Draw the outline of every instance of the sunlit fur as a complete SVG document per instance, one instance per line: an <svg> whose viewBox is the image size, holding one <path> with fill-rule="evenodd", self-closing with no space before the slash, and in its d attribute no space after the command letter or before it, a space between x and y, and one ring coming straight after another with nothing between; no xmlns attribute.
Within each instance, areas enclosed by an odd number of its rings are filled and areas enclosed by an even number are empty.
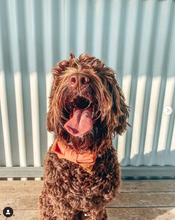
<svg viewBox="0 0 175 220"><path fill-rule="evenodd" d="M81 166L65 159L58 159L57 155L51 152L51 146L46 154L43 165L44 169L44 186L39 199L39 203L40 215L42 220L90 219L99 220L103 220L107 219L105 207L108 203L118 195L121 182L121 175L116 151L112 144L113 137L118 134L121 135L127 128L128 123L126 121L129 116L129 108L125 103L125 99L123 93L118 84L115 77L115 71L105 65L103 61L87 54L81 54L77 60L71 52L70 59L57 63L57 67L52 68L53 80L49 101L49 110L47 114L47 130L54 133L56 138L68 145L72 149L77 152L83 153L92 151L98 156L92 170L90 173L85 172ZM93 104L95 108L93 129L89 132L81 137L75 137L71 135L65 130L63 126L69 119L70 115L70 111L69 107L70 103L78 95L85 97ZM89 86L79 92L76 90L72 91L69 86L69 79L71 74L82 73L88 76L90 80Z"/></svg>

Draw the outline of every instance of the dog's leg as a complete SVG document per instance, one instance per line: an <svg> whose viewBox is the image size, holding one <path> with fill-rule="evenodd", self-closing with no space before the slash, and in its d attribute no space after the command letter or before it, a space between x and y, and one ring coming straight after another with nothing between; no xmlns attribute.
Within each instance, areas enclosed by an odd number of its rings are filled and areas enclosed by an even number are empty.
<svg viewBox="0 0 175 220"><path fill-rule="evenodd" d="M40 218L40 220L57 220L57 217L55 216L53 216L53 206L51 205L50 200L47 195L47 193L43 190L41 193L40 197L39 195L38 203Z"/></svg>
<svg viewBox="0 0 175 220"><path fill-rule="evenodd" d="M60 210L63 210L63 207L60 206L62 206L60 202L59 206L58 203L55 207L55 201L53 205L53 203L52 198L43 190L41 193L41 194L38 201L40 214L40 220L79 220L81 219L79 214L77 210L74 214L73 210L70 211L70 208L66 209L65 205L64 207L64 212Z"/></svg>

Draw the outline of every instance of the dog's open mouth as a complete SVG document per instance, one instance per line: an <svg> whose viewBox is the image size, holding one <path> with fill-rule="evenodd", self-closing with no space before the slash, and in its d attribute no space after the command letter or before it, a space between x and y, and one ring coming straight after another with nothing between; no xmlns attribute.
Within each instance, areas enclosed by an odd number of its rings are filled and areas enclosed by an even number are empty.
<svg viewBox="0 0 175 220"><path fill-rule="evenodd" d="M74 136L81 136L92 130L93 126L93 119L95 106L94 105L91 101L91 100L84 97L81 97L79 96L75 98L71 101L69 105L70 113L70 119L65 123L64 127L67 131L69 133Z"/></svg>

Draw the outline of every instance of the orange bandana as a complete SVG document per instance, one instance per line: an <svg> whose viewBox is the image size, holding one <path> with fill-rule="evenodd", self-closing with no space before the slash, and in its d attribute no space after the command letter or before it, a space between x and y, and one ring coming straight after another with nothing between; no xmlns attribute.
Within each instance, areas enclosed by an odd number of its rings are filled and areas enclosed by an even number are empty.
<svg viewBox="0 0 175 220"><path fill-rule="evenodd" d="M56 139L52 147L51 151L57 154L58 158L63 158L73 162L77 164L81 165L86 172L90 172L92 169L94 164L97 157L95 154L92 153L88 154L90 153L79 154L75 152L71 149L67 148L69 147L65 145L61 142L57 140Z"/></svg>

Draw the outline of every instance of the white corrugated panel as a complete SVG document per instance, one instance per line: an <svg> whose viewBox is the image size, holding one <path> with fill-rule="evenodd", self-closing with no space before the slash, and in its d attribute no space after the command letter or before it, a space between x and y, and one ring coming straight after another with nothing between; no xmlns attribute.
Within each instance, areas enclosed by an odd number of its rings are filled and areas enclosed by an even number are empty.
<svg viewBox="0 0 175 220"><path fill-rule="evenodd" d="M104 60L106 64L117 72L117 79L125 94L127 103L131 108L129 122L132 127L123 135L115 138L113 142L117 150L121 166L151 166L155 165L162 166L168 165L175 166L175 67L174 63L175 51L175 1L171 0L167 1L152 0L148 1L136 0L59 0L7 0L0 0L0 152L0 167L7 167L41 167L47 150L55 137L46 131L46 113L48 109L48 99L51 83L51 67L56 65L57 61L68 59L71 50L77 56L85 52ZM166 106L173 107L173 113L169 116L164 114L162 109Z"/></svg>

